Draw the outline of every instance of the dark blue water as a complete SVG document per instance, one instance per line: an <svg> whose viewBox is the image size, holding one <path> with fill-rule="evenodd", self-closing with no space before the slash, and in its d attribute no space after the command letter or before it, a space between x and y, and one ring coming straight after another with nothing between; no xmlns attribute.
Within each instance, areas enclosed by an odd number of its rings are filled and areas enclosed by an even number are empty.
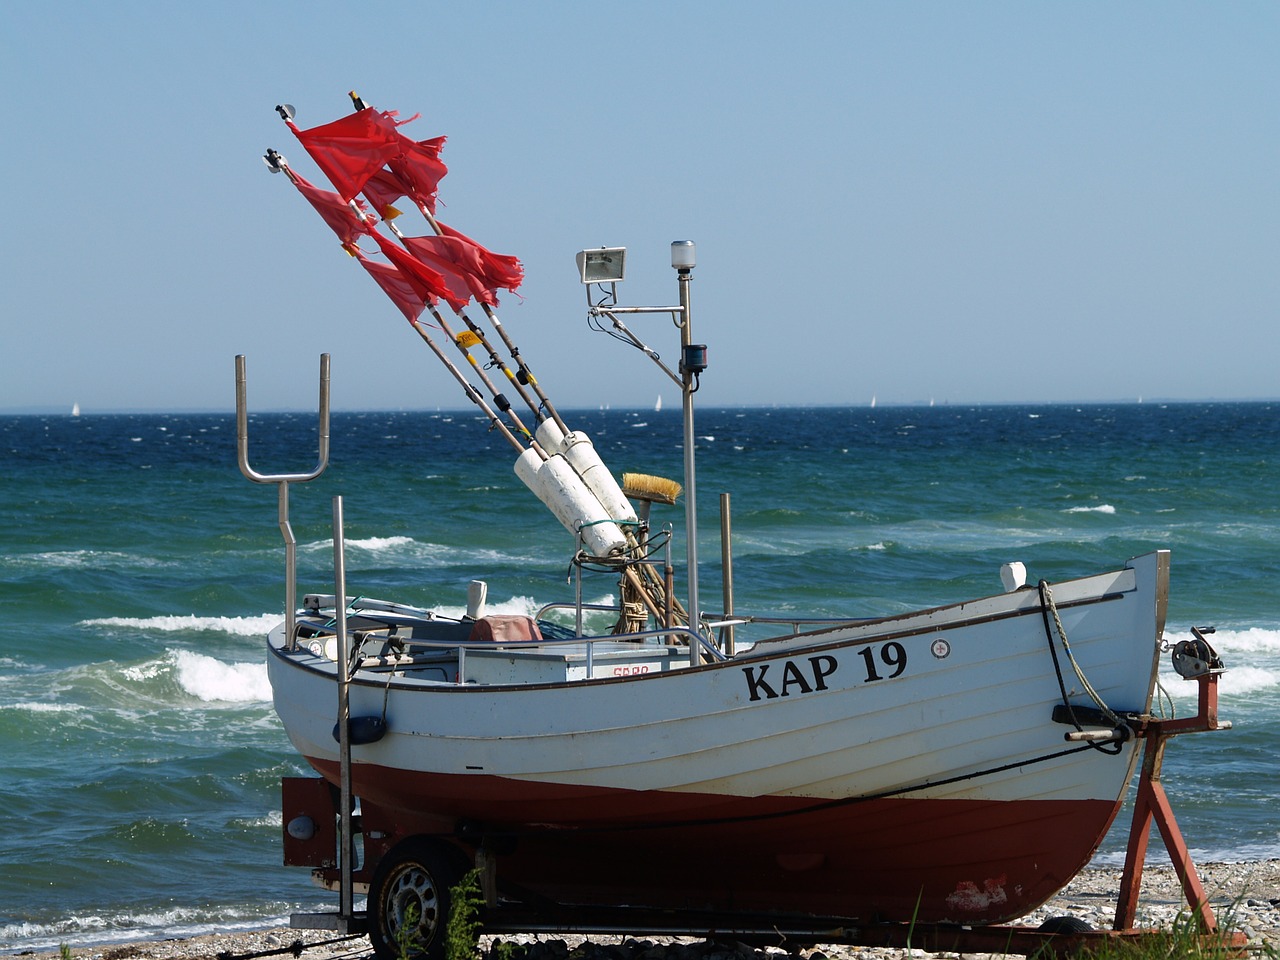
<svg viewBox="0 0 1280 960"><path fill-rule="evenodd" d="M275 489L246 482L236 467L234 418L229 414L0 418L0 599L7 614L0 629L0 792L0 950L273 923L294 909L330 902L300 870L280 868L278 779L302 771L270 707L261 638L283 611L283 559ZM1280 734L1280 549L1280 403L698 410L703 607L719 596L718 494L732 492L736 606L756 614L877 615L1000 591L999 565L1021 559L1034 580L1084 575L1161 546L1173 549L1169 638L1181 639L1192 625L1212 624L1229 670L1222 682L1222 711L1234 730L1182 738L1170 747L1164 779L1192 845L1201 859L1280 857L1273 746ZM345 498L348 590L461 612L471 578L488 580L491 608L524 611L571 595L564 578L573 540L514 477L512 449L471 414L335 414L330 469L320 480L291 491L301 590L332 591L331 502ZM569 425L588 431L612 470L681 477L679 411L574 412ZM317 458L314 415L265 415L250 419L250 461L263 472L308 471ZM1193 694L1167 669L1161 676L1183 710L1193 710ZM682 509L655 507L655 520L681 526ZM1120 858L1114 837L1102 856ZM603 599L610 582L589 585Z"/></svg>

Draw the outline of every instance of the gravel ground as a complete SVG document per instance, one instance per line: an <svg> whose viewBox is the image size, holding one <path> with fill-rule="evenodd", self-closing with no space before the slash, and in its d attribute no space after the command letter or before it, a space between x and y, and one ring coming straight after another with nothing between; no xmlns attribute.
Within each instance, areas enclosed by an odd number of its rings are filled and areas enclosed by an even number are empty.
<svg viewBox="0 0 1280 960"><path fill-rule="evenodd" d="M372 954L366 938L339 938L327 931L270 930L207 935L188 939L126 943L70 950L77 960L241 960L261 956L299 956L306 960L367 957ZM1280 957L1280 859L1257 862L1201 865L1198 871L1220 922L1246 934L1255 954ZM786 952L772 948L758 951L740 944L716 945L684 938L631 941L622 937L548 937L520 936L505 939L542 945L531 951L530 960L565 960L572 951L575 960L692 960L766 960ZM1070 916L1080 918L1095 928L1108 928L1113 920L1120 877L1119 869L1087 869L1046 905L1018 922L1033 927L1049 917ZM1137 926L1168 929L1185 905L1172 867L1147 867L1137 917ZM903 960L911 958L978 956L830 945L803 951L806 960ZM16 955L43 960L60 956L57 952L27 952Z"/></svg>

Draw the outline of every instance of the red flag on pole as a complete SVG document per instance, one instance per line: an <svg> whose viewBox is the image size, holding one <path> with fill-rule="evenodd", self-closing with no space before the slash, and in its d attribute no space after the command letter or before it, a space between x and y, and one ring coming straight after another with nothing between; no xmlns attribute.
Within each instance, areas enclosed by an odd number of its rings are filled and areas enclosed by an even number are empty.
<svg viewBox="0 0 1280 960"><path fill-rule="evenodd" d="M400 135L400 153L388 160L388 169L378 170L364 185L363 192L376 209L386 218L386 208L403 196L409 197L435 215L439 182L447 172L447 168L438 156L446 138L442 136L418 142Z"/></svg>
<svg viewBox="0 0 1280 960"><path fill-rule="evenodd" d="M363 186L363 194L378 213L385 219L393 219L393 204L408 191L406 187L394 173L384 167L371 176ZM400 211L394 211L395 215Z"/></svg>
<svg viewBox="0 0 1280 960"><path fill-rule="evenodd" d="M457 242L461 249L466 250L466 256L478 262L478 268L473 270L483 278L488 286L494 289L501 288L514 292L523 281L523 268L518 258L514 256L495 254L456 230L443 223L437 223L445 236Z"/></svg>
<svg viewBox="0 0 1280 960"><path fill-rule="evenodd" d="M452 293L464 304L474 296L478 302L496 306L497 300L492 291L487 288L481 279L461 269L440 250L439 242L442 238L433 235L421 237L408 237L404 239L405 246L419 259L439 270Z"/></svg>
<svg viewBox="0 0 1280 960"><path fill-rule="evenodd" d="M447 173L447 166L438 158L446 138L443 136L416 142L399 134L401 150L398 155L389 158L388 165L404 187L402 195L409 197L435 215L436 201L440 181Z"/></svg>
<svg viewBox="0 0 1280 960"><path fill-rule="evenodd" d="M466 279L468 287L479 302L496 305L497 300L495 291L500 288L514 291L523 280L523 269L517 257L493 253L448 225L436 222L445 235L413 238L412 245L416 254L437 266L449 268Z"/></svg>
<svg viewBox="0 0 1280 960"><path fill-rule="evenodd" d="M425 308L426 302L413 285L395 266L370 260L357 250L355 255L364 268L401 311L410 322L415 321Z"/></svg>
<svg viewBox="0 0 1280 960"><path fill-rule="evenodd" d="M318 188L290 169L290 178L296 187L334 231L345 246L351 249L357 244L359 236L369 234L371 225L361 220L354 209L336 193ZM354 201L363 208L363 201Z"/></svg>
<svg viewBox="0 0 1280 960"><path fill-rule="evenodd" d="M350 200L360 193L367 180L389 160L403 149L401 141L407 140L397 130L398 123L392 114L367 108L327 124L301 131L289 120L289 126L344 200Z"/></svg>
<svg viewBox="0 0 1280 960"><path fill-rule="evenodd" d="M437 299L444 299L456 310L461 310L467 301L466 297L459 298L457 293L452 289L444 276L417 258L407 250L390 241L375 231L370 231L380 248L396 268L400 271L427 303L434 304Z"/></svg>

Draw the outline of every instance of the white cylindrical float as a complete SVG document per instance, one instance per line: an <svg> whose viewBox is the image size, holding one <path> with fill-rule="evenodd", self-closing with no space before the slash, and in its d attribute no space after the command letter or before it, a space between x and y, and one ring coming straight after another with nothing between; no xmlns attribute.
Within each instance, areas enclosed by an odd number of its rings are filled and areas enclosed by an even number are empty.
<svg viewBox="0 0 1280 960"><path fill-rule="evenodd" d="M535 430L535 436L538 443L549 456L559 452L565 435L555 420L549 418L542 421Z"/></svg>
<svg viewBox="0 0 1280 960"><path fill-rule="evenodd" d="M599 455L589 437L581 431L573 431L564 437L559 450L591 491L610 517L616 520L636 522L637 518L634 508Z"/></svg>
<svg viewBox="0 0 1280 960"><path fill-rule="evenodd" d="M568 531L578 536L579 528L585 548L594 556L604 557L622 552L626 546L625 536L563 456L558 454L542 462L535 450L529 449L522 452L515 465L515 473L535 495L545 504Z"/></svg>

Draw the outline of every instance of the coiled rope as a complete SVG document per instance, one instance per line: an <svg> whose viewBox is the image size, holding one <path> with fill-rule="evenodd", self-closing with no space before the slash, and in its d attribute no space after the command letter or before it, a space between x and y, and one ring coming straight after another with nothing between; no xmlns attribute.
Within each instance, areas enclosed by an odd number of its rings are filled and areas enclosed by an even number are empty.
<svg viewBox="0 0 1280 960"><path fill-rule="evenodd" d="M1063 702L1067 709L1077 730L1084 729L1078 720L1066 689L1062 671L1054 643L1055 632L1071 667L1082 688L1094 702L1107 721L1117 728L1125 726L1123 719L1113 711L1088 680L1073 654L1048 581L1041 579L1038 583L1038 590L1041 602L1041 611L1047 640ZM1101 752L1118 754L1123 746L1118 742L1105 744L1089 743ZM1052 617L1052 629L1049 623Z"/></svg>

